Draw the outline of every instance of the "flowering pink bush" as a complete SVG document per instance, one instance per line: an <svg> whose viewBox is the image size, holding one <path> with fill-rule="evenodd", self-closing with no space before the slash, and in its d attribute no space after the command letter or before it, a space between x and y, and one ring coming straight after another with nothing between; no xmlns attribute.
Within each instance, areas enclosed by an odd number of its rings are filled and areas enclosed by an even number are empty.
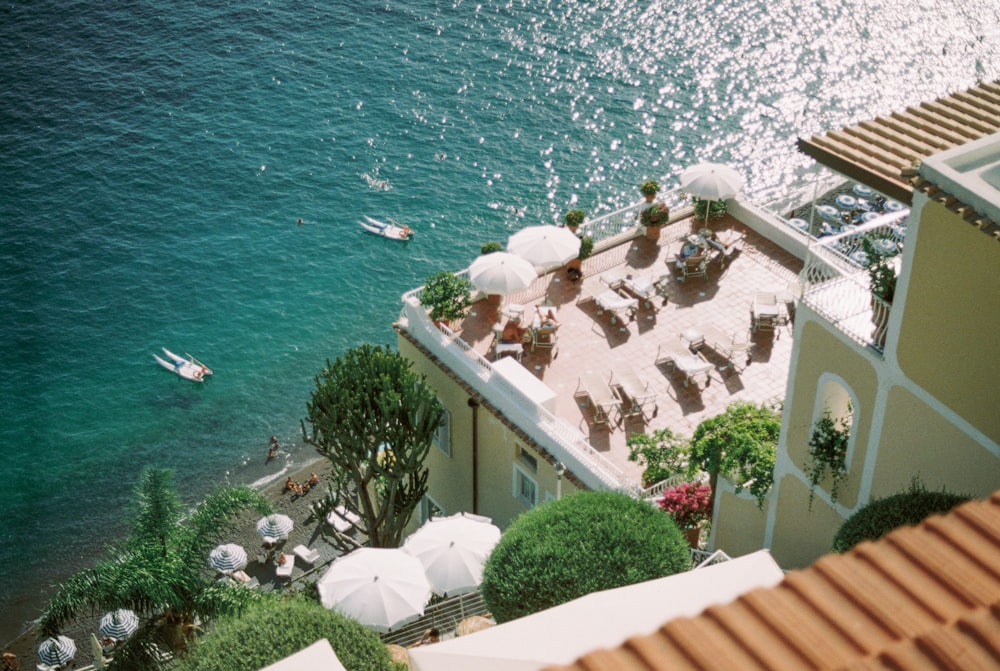
<svg viewBox="0 0 1000 671"><path fill-rule="evenodd" d="M658 500L660 508L667 512L682 529L697 527L701 523L710 519L711 513L711 488L707 485L692 482L682 484L666 489Z"/></svg>

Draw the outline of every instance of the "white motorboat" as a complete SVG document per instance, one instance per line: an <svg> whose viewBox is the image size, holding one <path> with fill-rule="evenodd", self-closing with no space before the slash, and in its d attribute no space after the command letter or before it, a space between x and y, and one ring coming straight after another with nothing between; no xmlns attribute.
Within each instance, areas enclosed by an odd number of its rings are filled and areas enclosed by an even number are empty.
<svg viewBox="0 0 1000 671"><path fill-rule="evenodd" d="M365 215L363 221L359 222L363 229L372 234L390 239L397 240L406 241L410 240L414 233L408 226L404 225L400 226L398 222L386 223Z"/></svg>
<svg viewBox="0 0 1000 671"><path fill-rule="evenodd" d="M154 354L153 357L161 366L183 378L198 382L202 382L205 376L212 375L213 371L189 354L187 359L180 356L164 348L162 348L165 355L169 361Z"/></svg>

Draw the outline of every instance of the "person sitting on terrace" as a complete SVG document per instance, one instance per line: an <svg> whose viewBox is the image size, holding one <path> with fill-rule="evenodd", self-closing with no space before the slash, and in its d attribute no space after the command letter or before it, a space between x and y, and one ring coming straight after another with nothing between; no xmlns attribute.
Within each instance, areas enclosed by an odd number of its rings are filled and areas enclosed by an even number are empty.
<svg viewBox="0 0 1000 671"><path fill-rule="evenodd" d="M501 334L500 343L521 343L527 329L521 326L520 319L516 317L508 321Z"/></svg>
<svg viewBox="0 0 1000 671"><path fill-rule="evenodd" d="M540 321L540 328L554 329L559 329L560 323L556 318L555 312L550 308L543 311L540 306L536 306L536 312Z"/></svg>
<svg viewBox="0 0 1000 671"><path fill-rule="evenodd" d="M426 630L419 640L409 647L416 647L427 644L431 644L439 642L441 640L440 631L436 628L432 628L427 630Z"/></svg>

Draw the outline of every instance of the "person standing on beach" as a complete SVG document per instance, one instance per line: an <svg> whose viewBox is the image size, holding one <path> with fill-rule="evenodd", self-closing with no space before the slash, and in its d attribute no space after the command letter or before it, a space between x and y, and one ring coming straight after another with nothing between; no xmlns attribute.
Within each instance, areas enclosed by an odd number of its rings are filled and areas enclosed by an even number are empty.
<svg viewBox="0 0 1000 671"><path fill-rule="evenodd" d="M278 441L275 435L272 435L270 439L270 443L267 461L276 458L279 447Z"/></svg>

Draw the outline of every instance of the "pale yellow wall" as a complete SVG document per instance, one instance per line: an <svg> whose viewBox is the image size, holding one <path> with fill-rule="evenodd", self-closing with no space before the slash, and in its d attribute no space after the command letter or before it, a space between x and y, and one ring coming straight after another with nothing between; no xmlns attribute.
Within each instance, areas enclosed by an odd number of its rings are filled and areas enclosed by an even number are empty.
<svg viewBox="0 0 1000 671"><path fill-rule="evenodd" d="M900 492L908 487L913 476L918 475L928 490L937 490L944 486L951 492L983 497L1000 488L1000 459L977 443L907 390L899 387L890 390L884 417L886 433L880 444L871 489L871 497L881 497Z"/></svg>
<svg viewBox="0 0 1000 671"><path fill-rule="evenodd" d="M854 345L846 343L816 322L805 321L800 333L799 355L793 367L795 381L792 397L785 400L785 410L782 440L793 463L801 472L810 461L808 444L816 418L816 396L820 392L819 381L824 373L835 373L857 400L852 429L852 441L849 445L849 474L838 490L838 502L852 508L857 502L873 419L871 410L875 405L877 388L876 371L870 359ZM823 486L829 488L830 482L829 476ZM781 510L784 511L785 501L781 501Z"/></svg>
<svg viewBox="0 0 1000 671"><path fill-rule="evenodd" d="M996 394L1000 377L1000 349L997 345L1000 334L1000 243L962 220L939 203L929 201L921 210L917 244L907 252L913 255L900 335L897 346L898 360L904 374L994 441L1000 444L1000 422Z"/></svg>
<svg viewBox="0 0 1000 671"><path fill-rule="evenodd" d="M834 509L819 499L814 499L809 510L809 487L795 476L785 475L780 482L780 512L777 516L770 551L777 562L783 569L800 568L808 565L823 554L830 552L834 535L845 520Z"/></svg>
<svg viewBox="0 0 1000 671"><path fill-rule="evenodd" d="M758 508L756 499L738 495L720 487L718 504L720 513L713 527L712 548L725 551L731 557L741 556L758 550L762 548L766 522L766 504L763 512Z"/></svg>

